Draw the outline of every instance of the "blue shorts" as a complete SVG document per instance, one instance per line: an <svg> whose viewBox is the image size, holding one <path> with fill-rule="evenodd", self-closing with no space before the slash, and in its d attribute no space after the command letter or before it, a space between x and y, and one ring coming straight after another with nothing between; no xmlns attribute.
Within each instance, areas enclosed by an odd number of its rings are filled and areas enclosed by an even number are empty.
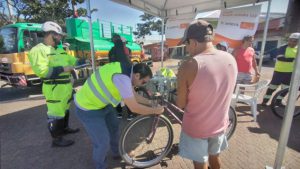
<svg viewBox="0 0 300 169"><path fill-rule="evenodd" d="M208 156L211 155L216 155L228 147L227 139L225 134L223 133L216 136L204 139L197 138L193 138L189 136L182 131L180 136L179 149L179 155L183 157L200 163L204 163L208 161Z"/></svg>

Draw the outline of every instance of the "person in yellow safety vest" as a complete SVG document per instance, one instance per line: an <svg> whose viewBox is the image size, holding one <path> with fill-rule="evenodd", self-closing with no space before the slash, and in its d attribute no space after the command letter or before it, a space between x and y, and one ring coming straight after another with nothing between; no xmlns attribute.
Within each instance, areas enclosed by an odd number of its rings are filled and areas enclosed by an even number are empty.
<svg viewBox="0 0 300 169"><path fill-rule="evenodd" d="M152 71L146 64L140 63L133 65L123 64L119 62L113 62L105 65L96 70L87 80L80 90L76 94L74 98L74 102L76 106L75 112L80 121L82 122L93 144L93 159L95 162L97 169L106 169L107 166L105 162L106 156L111 147L113 158L118 158L120 157L118 149L119 135L119 120L117 117L117 112L115 108L122 100L131 111L140 114L163 114L164 108L160 106L156 107L151 107L151 101L137 94L133 89L133 87L141 86L149 81L152 76Z"/></svg>
<svg viewBox="0 0 300 169"><path fill-rule="evenodd" d="M282 89L287 88L289 87L293 70L294 68L294 61L296 57L297 53L298 45L298 40L300 36L300 33L293 33L289 36L288 43L288 44L278 49L277 54L277 62L276 60L274 71L271 82L268 88L263 100L262 105L265 106L271 97L273 92L277 89L280 84L282 88ZM279 106L283 104L281 103L283 96L282 96L282 98L277 100L277 103Z"/></svg>
<svg viewBox="0 0 300 169"><path fill-rule="evenodd" d="M177 77L176 76L173 70L168 68L161 68L160 70L163 76L165 77L169 77L169 78L173 77Z"/></svg>
<svg viewBox="0 0 300 169"><path fill-rule="evenodd" d="M30 50L29 55L29 60L33 70L36 75L41 78L43 82L42 91L45 97L48 110L47 112L48 120L48 128L53 139L51 144L54 146L63 147L72 145L75 142L72 140L63 139L63 135L78 132L80 129L73 129L69 128L69 112L70 102L72 99L72 93L73 89L70 80L70 73L78 62L76 58L72 56L67 54L63 49L57 48L61 40L64 35L61 28L58 24L54 22L49 21L42 24L42 29L44 33L44 39L43 43L39 43Z"/></svg>

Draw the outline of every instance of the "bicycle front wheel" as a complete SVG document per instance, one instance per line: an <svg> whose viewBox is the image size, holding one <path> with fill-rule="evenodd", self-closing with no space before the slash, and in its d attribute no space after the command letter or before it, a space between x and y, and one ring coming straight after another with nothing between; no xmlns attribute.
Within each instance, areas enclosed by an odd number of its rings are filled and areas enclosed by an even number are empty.
<svg viewBox="0 0 300 169"><path fill-rule="evenodd" d="M230 107L228 114L229 118L229 123L225 134L228 140L230 139L234 132L236 128L237 122L237 116L235 111L233 107Z"/></svg>
<svg viewBox="0 0 300 169"><path fill-rule="evenodd" d="M284 117L285 109L287 104L289 88L288 88L281 90L275 94L271 102L271 108L273 113L278 117L282 119ZM293 117L300 115L300 91L297 91L297 98L296 100L294 113Z"/></svg>
<svg viewBox="0 0 300 169"><path fill-rule="evenodd" d="M152 166L160 162L169 152L171 148L173 141L173 131L172 126L169 120L163 115L159 116L155 115L148 115L146 116L140 116L136 118L127 125L123 131L120 138L119 145L119 151L123 159L126 163L139 168L144 168Z"/></svg>

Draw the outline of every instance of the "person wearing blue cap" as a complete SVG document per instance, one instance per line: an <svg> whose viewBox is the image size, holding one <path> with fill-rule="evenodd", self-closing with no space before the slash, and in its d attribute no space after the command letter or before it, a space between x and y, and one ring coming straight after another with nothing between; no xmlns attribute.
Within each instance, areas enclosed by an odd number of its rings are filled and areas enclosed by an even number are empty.
<svg viewBox="0 0 300 169"><path fill-rule="evenodd" d="M216 45L216 47L219 51L220 50L227 52L228 52L228 50L229 46L227 42L223 41L222 41L220 42Z"/></svg>

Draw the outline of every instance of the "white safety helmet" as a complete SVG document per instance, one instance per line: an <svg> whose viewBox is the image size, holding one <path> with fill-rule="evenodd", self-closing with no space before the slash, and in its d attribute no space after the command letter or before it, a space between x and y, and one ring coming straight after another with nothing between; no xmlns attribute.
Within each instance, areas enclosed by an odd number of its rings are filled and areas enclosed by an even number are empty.
<svg viewBox="0 0 300 169"><path fill-rule="evenodd" d="M297 39L298 40L300 36L300 33L296 32L298 33L292 33L289 37L289 39Z"/></svg>
<svg viewBox="0 0 300 169"><path fill-rule="evenodd" d="M45 22L42 26L42 31L47 32L51 31L56 32L56 33L61 35L63 36L67 35L62 31L62 29L57 23L50 21Z"/></svg>

